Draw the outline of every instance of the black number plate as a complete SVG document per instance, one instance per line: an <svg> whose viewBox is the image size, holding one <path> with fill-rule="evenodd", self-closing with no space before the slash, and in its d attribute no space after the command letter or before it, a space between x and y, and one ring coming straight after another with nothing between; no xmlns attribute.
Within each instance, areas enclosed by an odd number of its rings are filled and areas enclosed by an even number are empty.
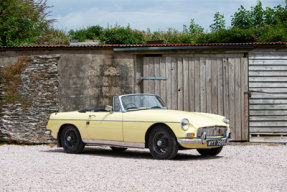
<svg viewBox="0 0 287 192"><path fill-rule="evenodd" d="M211 140L207 141L207 146L225 146L226 144L226 140Z"/></svg>

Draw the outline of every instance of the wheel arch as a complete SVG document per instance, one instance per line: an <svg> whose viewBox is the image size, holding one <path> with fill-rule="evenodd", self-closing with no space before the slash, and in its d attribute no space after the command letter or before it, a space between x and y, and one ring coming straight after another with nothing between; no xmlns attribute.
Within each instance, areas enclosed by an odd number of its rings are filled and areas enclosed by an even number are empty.
<svg viewBox="0 0 287 192"><path fill-rule="evenodd" d="M174 137L176 137L173 131L169 126L164 123L156 123L152 125L148 128L148 129L145 135L145 148L148 148L148 139L151 132L154 128L160 125L163 125L164 126L171 131Z"/></svg>
<svg viewBox="0 0 287 192"><path fill-rule="evenodd" d="M79 130L75 125L67 123L67 124L60 125L62 126L60 127L58 132L57 135L57 147L64 147L62 146L61 137L62 133L64 128L67 126L71 126L75 127L79 132Z"/></svg>

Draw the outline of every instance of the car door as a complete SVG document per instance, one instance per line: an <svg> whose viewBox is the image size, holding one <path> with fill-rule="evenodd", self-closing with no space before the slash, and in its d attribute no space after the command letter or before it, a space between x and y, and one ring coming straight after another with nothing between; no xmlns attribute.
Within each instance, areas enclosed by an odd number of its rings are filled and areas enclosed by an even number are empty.
<svg viewBox="0 0 287 192"><path fill-rule="evenodd" d="M97 140L102 140L119 141L123 141L122 122L122 112L90 112L87 121L89 125L88 126L88 134L90 139Z"/></svg>

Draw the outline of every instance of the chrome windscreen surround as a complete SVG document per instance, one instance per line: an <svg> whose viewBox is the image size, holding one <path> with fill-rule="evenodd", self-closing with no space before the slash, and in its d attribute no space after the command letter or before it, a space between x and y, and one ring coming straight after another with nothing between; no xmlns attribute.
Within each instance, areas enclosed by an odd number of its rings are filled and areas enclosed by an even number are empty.
<svg viewBox="0 0 287 192"><path fill-rule="evenodd" d="M214 136L221 136L225 137L227 132L227 127L221 126L214 126L212 127L207 127L199 128L197 131L197 137L201 137L204 132L205 132L207 137Z"/></svg>

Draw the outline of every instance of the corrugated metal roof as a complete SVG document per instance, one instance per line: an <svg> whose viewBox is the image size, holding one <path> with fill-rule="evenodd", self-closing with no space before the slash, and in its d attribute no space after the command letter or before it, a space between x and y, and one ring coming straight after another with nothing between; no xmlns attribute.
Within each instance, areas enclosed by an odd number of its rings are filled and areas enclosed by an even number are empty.
<svg viewBox="0 0 287 192"><path fill-rule="evenodd" d="M287 42L264 42L262 43L258 42L254 42L250 43L182 43L162 44L110 44L90 45L82 45L78 46L64 45L42 45L22 46L1 46L0 49L11 49L15 48L20 49L31 48L35 49L40 48L90 48L94 47L101 48L118 48L127 47L125 48L132 47L174 47L195 46L241 46L248 45L261 46L280 45L287 46Z"/></svg>

